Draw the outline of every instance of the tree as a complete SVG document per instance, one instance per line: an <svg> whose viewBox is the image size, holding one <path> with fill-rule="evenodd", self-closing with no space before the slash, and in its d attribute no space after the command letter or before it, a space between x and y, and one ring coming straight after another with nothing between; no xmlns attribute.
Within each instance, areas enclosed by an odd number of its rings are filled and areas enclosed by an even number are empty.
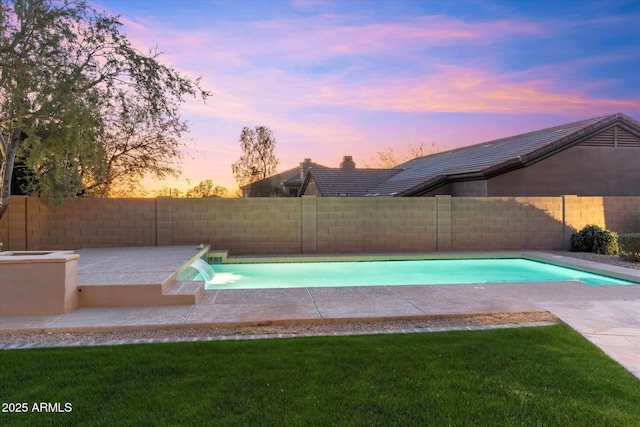
<svg viewBox="0 0 640 427"><path fill-rule="evenodd" d="M415 158L421 157L439 152L440 150L435 143L432 143L430 149L425 149L423 142L416 146L410 145L405 156L398 156L392 147L387 147L385 150L377 152L375 157L374 155L371 160L374 163L365 163L365 166L369 168L375 168L390 169Z"/></svg>
<svg viewBox="0 0 640 427"><path fill-rule="evenodd" d="M263 179L271 175L275 174L279 161L275 155L276 140L273 135L273 133L267 126L256 126L255 129L243 127L239 141L243 154L232 166L232 170L240 187Z"/></svg>
<svg viewBox="0 0 640 427"><path fill-rule="evenodd" d="M96 11L83 0L0 0L0 219L9 205L11 179L16 158L26 166L27 189L30 194L59 197L107 194L115 183L130 183L147 173L161 178L176 171L173 160L180 155L180 138L187 129L179 114L179 108L187 95L206 99L209 94L200 88L199 79L193 80L158 62L159 53L154 50L145 54L136 50L120 30L121 25L117 18Z"/></svg>
<svg viewBox="0 0 640 427"><path fill-rule="evenodd" d="M218 197L225 197L229 191L225 187L219 186L214 185L213 180L206 180L201 182L192 188L187 191L185 197L190 198Z"/></svg>
<svg viewBox="0 0 640 427"><path fill-rule="evenodd" d="M366 168L370 168L391 169L403 162L396 154L393 147L390 146L382 151L378 151L375 156L371 158L372 163L365 163Z"/></svg>
<svg viewBox="0 0 640 427"><path fill-rule="evenodd" d="M100 173L95 175L93 180L87 183L87 189L96 195L102 196L110 194L113 190L130 191L136 188L141 178L150 174L159 179L163 179L169 176L177 177L179 173L176 163L182 156L182 137L188 130L187 124L181 120L179 114L167 115L155 115L145 108L145 102L137 96L123 97L112 106L111 113L102 115L106 121L105 131L100 135L99 142L105 153L104 161L99 164L101 168Z"/></svg>
<svg viewBox="0 0 640 427"><path fill-rule="evenodd" d="M155 197L165 197L182 198L184 197L184 193L180 190L176 188L172 188L166 185L165 185L160 189L155 191L154 193Z"/></svg>

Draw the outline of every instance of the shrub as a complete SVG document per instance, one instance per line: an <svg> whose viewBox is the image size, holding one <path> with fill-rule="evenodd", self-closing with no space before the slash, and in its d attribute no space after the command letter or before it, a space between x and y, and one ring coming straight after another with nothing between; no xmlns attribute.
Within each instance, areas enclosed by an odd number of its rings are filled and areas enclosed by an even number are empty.
<svg viewBox="0 0 640 427"><path fill-rule="evenodd" d="M616 255L619 253L618 240L618 234L604 229L596 225L587 225L581 230L571 236L571 250L575 252L590 252L608 255Z"/></svg>
<svg viewBox="0 0 640 427"><path fill-rule="evenodd" d="M640 262L640 233L630 233L628 234L622 234L619 236L620 258L633 262Z"/></svg>
<svg viewBox="0 0 640 427"><path fill-rule="evenodd" d="M596 253L608 255L619 255L619 235L615 232L605 230L596 240Z"/></svg>
<svg viewBox="0 0 640 427"><path fill-rule="evenodd" d="M593 252L594 244L596 236L603 231L599 226L595 225L586 225L583 229L576 233L571 236L571 250L575 252Z"/></svg>

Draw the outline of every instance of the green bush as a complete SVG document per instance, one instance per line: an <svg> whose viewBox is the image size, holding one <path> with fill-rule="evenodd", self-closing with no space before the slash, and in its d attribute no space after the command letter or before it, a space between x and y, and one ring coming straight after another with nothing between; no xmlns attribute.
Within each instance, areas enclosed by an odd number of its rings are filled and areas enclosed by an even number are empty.
<svg viewBox="0 0 640 427"><path fill-rule="evenodd" d="M593 252L594 244L597 235L603 231L599 226L595 225L587 225L581 230L577 233L574 233L571 237L571 250L575 252Z"/></svg>
<svg viewBox="0 0 640 427"><path fill-rule="evenodd" d="M615 232L605 230L596 240L596 253L608 255L619 255L619 235Z"/></svg>
<svg viewBox="0 0 640 427"><path fill-rule="evenodd" d="M630 233L628 234L621 234L619 238L620 258L633 262L640 262L640 233Z"/></svg>
<svg viewBox="0 0 640 427"><path fill-rule="evenodd" d="M596 225L586 225L583 229L571 236L571 250L575 252L591 252L599 254L612 255L616 255L619 253L618 240L618 234L604 229Z"/></svg>

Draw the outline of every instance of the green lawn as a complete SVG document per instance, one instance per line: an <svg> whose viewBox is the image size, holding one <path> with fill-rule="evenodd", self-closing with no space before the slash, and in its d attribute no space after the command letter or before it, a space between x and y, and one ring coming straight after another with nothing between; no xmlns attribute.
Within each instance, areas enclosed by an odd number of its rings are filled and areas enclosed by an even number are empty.
<svg viewBox="0 0 640 427"><path fill-rule="evenodd" d="M499 426L640 426L640 381L564 324L547 327L458 332L339 337L283 339L0 351L0 403L27 402L30 412L34 402L71 403L71 413L0 413L0 425L132 425L229 425L248 426L265 425L442 426L494 425Z"/></svg>

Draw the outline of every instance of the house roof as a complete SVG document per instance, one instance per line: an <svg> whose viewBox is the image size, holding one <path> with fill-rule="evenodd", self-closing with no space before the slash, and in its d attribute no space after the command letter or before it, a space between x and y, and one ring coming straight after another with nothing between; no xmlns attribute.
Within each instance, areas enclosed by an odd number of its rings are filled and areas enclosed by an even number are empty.
<svg viewBox="0 0 640 427"><path fill-rule="evenodd" d="M272 180L276 178L284 185L289 186L296 185L296 184L300 185L302 182L300 175L300 167L296 165L296 167L283 171L265 178L245 185L240 188L243 189L249 189L254 184L269 180ZM309 167L322 168L326 168L328 167L312 162L308 162Z"/></svg>
<svg viewBox="0 0 640 427"><path fill-rule="evenodd" d="M313 178L321 194L326 197L335 196L371 196L369 190L401 172L399 169L365 169L343 168L310 168L307 173L301 189L301 193Z"/></svg>
<svg viewBox="0 0 640 427"><path fill-rule="evenodd" d="M300 185L302 182L300 171L300 167L296 167L285 171L279 174L283 185L289 185L287 186L296 185ZM307 166L311 168L322 169L328 169L328 167L317 163L309 162Z"/></svg>
<svg viewBox="0 0 640 427"><path fill-rule="evenodd" d="M414 159L396 167L397 172L388 179L368 189L368 193L383 196L413 196L423 194L449 182L459 180L487 178L532 164L582 141L601 131L618 124L640 136L640 123L621 113L599 117L473 145L430 155Z"/></svg>

